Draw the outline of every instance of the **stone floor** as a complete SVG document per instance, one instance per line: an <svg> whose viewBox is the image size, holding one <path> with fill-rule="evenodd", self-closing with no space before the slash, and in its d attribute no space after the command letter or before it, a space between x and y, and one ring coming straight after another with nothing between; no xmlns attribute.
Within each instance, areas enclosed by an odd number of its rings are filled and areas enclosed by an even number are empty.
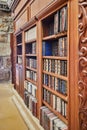
<svg viewBox="0 0 87 130"><path fill-rule="evenodd" d="M27 109L22 100L15 90L13 89L12 85L8 84L0 84L0 130L40 130L44 129L40 126L39 125L39 124L36 118L33 117L29 111L27 111Z"/></svg>
<svg viewBox="0 0 87 130"><path fill-rule="evenodd" d="M12 99L13 94L12 90L7 86L9 85L1 84L0 85L0 130L28 130L28 128L20 114Z"/></svg>

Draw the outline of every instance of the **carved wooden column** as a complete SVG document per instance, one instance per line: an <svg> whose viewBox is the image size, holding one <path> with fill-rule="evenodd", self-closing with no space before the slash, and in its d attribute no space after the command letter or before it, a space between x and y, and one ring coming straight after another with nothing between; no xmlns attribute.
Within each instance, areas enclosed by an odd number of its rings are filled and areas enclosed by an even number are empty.
<svg viewBox="0 0 87 130"><path fill-rule="evenodd" d="M79 28L78 26L79 34L79 83L78 81L79 87L79 118L80 126L80 130L87 130L87 0L78 0L79 8Z"/></svg>

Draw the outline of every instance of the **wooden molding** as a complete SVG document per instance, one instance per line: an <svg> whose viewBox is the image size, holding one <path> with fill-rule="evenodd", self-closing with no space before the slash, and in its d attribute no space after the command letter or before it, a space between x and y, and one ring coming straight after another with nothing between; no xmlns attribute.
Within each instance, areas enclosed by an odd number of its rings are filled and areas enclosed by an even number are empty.
<svg viewBox="0 0 87 130"><path fill-rule="evenodd" d="M55 2L51 1L51 3L48 3L50 4L43 9L41 9L43 10L39 12L41 13L39 13L33 17L26 23L21 27L21 29L20 29L15 33L17 33L22 29L23 30L25 30L35 24L37 20L38 21L40 19L44 18L44 15L46 17L48 13L49 15L50 11L51 13L53 9L54 12L56 8L57 11L58 5L60 5L64 6L62 4L62 0L58 0L60 1L53 1ZM65 4L66 4L67 0L64 0L63 3ZM61 7L62 6L60 6L60 7ZM64 3L64 2L65 2L65 3Z"/></svg>
<svg viewBox="0 0 87 130"><path fill-rule="evenodd" d="M21 0L14 0L14 1L11 8L12 10L13 13L15 9L16 8L20 1Z"/></svg>
<svg viewBox="0 0 87 130"><path fill-rule="evenodd" d="M39 11L39 13L35 16L39 19L45 18L43 17L48 15L46 14L50 14L51 11L51 14L53 10L53 12L59 8L57 7L59 7L63 6L63 2L65 5L65 2L69 1L67 0L62 0L64 1L60 0L51 0L53 1L49 2L49 4L45 7Z"/></svg>
<svg viewBox="0 0 87 130"><path fill-rule="evenodd" d="M78 29L79 33L79 79L78 83L79 87L79 96L78 94L79 98L79 118L80 126L80 130L87 130L87 1L85 0L78 0L79 10L79 17L78 15L79 23Z"/></svg>
<svg viewBox="0 0 87 130"><path fill-rule="evenodd" d="M30 0L27 0L25 4L23 6L18 13L14 18L15 21L16 19L25 7Z"/></svg>

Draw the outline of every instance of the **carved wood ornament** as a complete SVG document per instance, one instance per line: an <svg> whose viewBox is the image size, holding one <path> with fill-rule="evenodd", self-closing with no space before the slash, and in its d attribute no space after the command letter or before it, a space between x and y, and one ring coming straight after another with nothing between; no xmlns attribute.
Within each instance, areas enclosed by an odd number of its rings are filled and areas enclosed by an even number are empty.
<svg viewBox="0 0 87 130"><path fill-rule="evenodd" d="M79 34L79 79L78 83L79 85L79 116L80 126L80 130L87 130L87 0L78 0L79 8L79 17L78 15L79 20L79 24L78 28Z"/></svg>

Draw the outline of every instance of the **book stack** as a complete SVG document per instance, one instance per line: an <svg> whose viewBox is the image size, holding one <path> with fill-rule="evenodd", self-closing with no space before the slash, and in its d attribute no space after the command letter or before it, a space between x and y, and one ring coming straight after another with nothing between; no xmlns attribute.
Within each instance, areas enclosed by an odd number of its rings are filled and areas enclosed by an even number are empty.
<svg viewBox="0 0 87 130"><path fill-rule="evenodd" d="M67 31L67 6L64 6L64 7L57 11L54 16L54 34L58 34L56 33Z"/></svg>
<svg viewBox="0 0 87 130"><path fill-rule="evenodd" d="M37 88L33 83L26 81L25 82L24 86L25 84L25 88L28 92L30 94L34 97L36 98L36 94Z"/></svg>
<svg viewBox="0 0 87 130"><path fill-rule="evenodd" d="M45 130L62 130L67 129L67 125L55 115L45 106L42 106L40 109L40 123L43 127Z"/></svg>
<svg viewBox="0 0 87 130"><path fill-rule="evenodd" d="M28 67L36 69L37 67L37 59L33 58L26 57L26 66L28 66Z"/></svg>
<svg viewBox="0 0 87 130"><path fill-rule="evenodd" d="M47 39L47 41L43 41L42 46L42 55L45 56L58 56L63 57L67 56L67 37L65 36L63 37L61 37L55 40L48 41Z"/></svg>
<svg viewBox="0 0 87 130"><path fill-rule="evenodd" d="M36 39L36 26L35 26L31 28L25 32L25 42L29 41L30 40Z"/></svg>
<svg viewBox="0 0 87 130"><path fill-rule="evenodd" d="M26 105L35 117L36 115L37 117L37 102L36 95L37 97L36 90L37 92L37 87L33 84L31 82L25 81L24 85L25 89L24 94L24 101Z"/></svg>
<svg viewBox="0 0 87 130"><path fill-rule="evenodd" d="M60 75L67 76L67 60L63 60L49 59L45 58L44 60L43 58L43 67L44 71L50 72Z"/></svg>
<svg viewBox="0 0 87 130"><path fill-rule="evenodd" d="M53 122L54 126L53 124L53 130L67 130L67 125L62 121L58 118L54 120Z"/></svg>
<svg viewBox="0 0 87 130"><path fill-rule="evenodd" d="M51 93L51 92L44 88L43 91L43 97L44 101L48 103L49 105L63 116L66 117L66 110L67 104L64 100L57 96Z"/></svg>
<svg viewBox="0 0 87 130"><path fill-rule="evenodd" d="M26 54L36 54L36 42L31 42L33 43L28 43L30 44L26 43L25 50Z"/></svg>
<svg viewBox="0 0 87 130"><path fill-rule="evenodd" d="M31 70L27 69L26 72L26 78L28 78L34 81L37 81L37 73Z"/></svg>
<svg viewBox="0 0 87 130"><path fill-rule="evenodd" d="M54 12L56 13L51 16L47 18L49 19L47 19L43 20L43 29L44 27L43 32L43 37L49 36L55 34L56 34L67 31L67 13L68 15L67 10L67 6L65 6L63 7L56 12ZM49 25L48 23L49 21Z"/></svg>
<svg viewBox="0 0 87 130"><path fill-rule="evenodd" d="M53 76L51 76L47 74L43 74L43 84L48 87L54 90L55 90L60 93L64 95L67 95L67 81L63 80L64 79L57 78Z"/></svg>

